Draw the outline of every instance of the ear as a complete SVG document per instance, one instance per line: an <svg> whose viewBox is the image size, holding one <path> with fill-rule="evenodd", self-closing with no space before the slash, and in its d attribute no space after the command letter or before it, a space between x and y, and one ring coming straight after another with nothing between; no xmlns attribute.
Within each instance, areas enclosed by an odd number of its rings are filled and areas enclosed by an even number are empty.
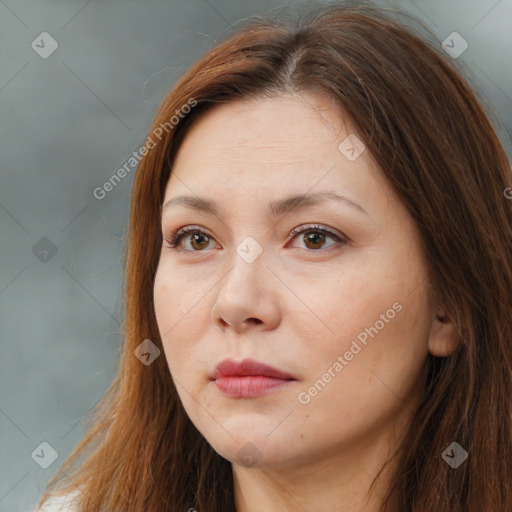
<svg viewBox="0 0 512 512"><path fill-rule="evenodd" d="M439 357L446 357L453 354L458 347L459 342L458 332L445 313L441 308L434 313L430 335L428 343L429 352L433 355Z"/></svg>

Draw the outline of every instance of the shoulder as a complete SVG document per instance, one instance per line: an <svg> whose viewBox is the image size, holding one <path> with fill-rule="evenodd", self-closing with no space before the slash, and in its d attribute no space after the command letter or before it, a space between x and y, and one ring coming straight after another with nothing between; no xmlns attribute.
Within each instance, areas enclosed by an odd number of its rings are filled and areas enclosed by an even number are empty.
<svg viewBox="0 0 512 512"><path fill-rule="evenodd" d="M47 500L42 506L29 512L76 512L76 503L74 503L74 499L78 493L74 493L61 496L52 497Z"/></svg>

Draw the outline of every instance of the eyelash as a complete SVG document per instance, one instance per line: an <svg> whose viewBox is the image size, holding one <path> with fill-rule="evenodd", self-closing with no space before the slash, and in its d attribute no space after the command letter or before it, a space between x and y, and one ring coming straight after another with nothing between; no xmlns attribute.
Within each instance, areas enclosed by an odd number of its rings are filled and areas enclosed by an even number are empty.
<svg viewBox="0 0 512 512"><path fill-rule="evenodd" d="M181 228L167 236L165 239L167 248L176 248L181 239L188 234L204 234L210 238L214 238L197 226L189 226L187 227ZM345 245L348 241L339 236L328 228L317 225L295 228L290 234L290 239L293 239L297 235L312 232L319 232L324 234L337 241L339 245ZM318 252L323 249L311 249L312 252ZM185 252L201 252L203 251L187 250Z"/></svg>

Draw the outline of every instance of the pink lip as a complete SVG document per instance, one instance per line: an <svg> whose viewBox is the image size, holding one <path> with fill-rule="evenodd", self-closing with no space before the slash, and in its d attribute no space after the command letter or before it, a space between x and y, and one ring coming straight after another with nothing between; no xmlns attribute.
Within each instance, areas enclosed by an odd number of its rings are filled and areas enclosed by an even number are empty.
<svg viewBox="0 0 512 512"><path fill-rule="evenodd" d="M231 359L227 359L219 363L212 374L211 379L214 380L217 387L221 392L231 397L241 397L246 398L259 396L272 390L280 388L296 380L291 374L251 359L245 359L240 362L235 361Z"/></svg>

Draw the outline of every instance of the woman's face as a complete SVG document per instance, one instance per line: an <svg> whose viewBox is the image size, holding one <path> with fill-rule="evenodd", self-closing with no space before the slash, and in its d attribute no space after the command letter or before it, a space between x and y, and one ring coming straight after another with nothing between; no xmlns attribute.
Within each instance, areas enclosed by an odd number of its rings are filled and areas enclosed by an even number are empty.
<svg viewBox="0 0 512 512"><path fill-rule="evenodd" d="M191 127L179 150L165 192L164 205L180 196L188 197L163 208L162 223L163 242L154 287L155 312L169 369L186 412L199 431L220 455L239 465L284 468L368 450L386 451L410 417L422 391L425 360L434 335L433 314L427 293L427 272L416 227L366 151L349 138L336 109L324 97L291 95L279 98L223 104L208 112ZM216 365L227 358L238 362L250 358L285 372L295 380L248 376L212 378ZM165 242L177 229L191 225L196 232L185 234L173 249ZM281 203L291 196L311 195L311 201Z"/></svg>

